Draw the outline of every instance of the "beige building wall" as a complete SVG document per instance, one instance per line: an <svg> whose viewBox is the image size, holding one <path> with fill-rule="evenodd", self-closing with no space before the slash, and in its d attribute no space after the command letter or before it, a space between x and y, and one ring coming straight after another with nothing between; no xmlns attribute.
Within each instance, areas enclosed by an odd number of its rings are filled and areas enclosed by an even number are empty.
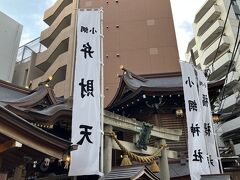
<svg viewBox="0 0 240 180"><path fill-rule="evenodd" d="M104 21L103 25L104 33L104 66L105 96L105 105L107 105L113 97L116 92L119 80L118 75L122 73L119 66L122 65L126 68L137 74L165 73L170 72L179 72L180 70L178 61L179 59L171 9L170 4L170 0L153 0L149 1L143 0L114 0L109 1L89 0L80 0L79 8L98 8L103 7L104 13ZM71 0L67 1L59 0L44 13L44 21L49 24L49 28L45 30L41 33L41 43L48 48L45 52L37 54L35 65L45 73L32 81L34 89L40 81L45 81L49 76L53 76L55 93L59 96L63 96L67 98L72 95L73 65L73 55L75 31L75 16L77 0Z"/></svg>
<svg viewBox="0 0 240 180"><path fill-rule="evenodd" d="M12 83L17 85L19 86L26 87L28 85L27 81L29 74L30 67L31 63L31 61L27 61L29 62L21 63L22 62L16 63L14 72L13 81Z"/></svg>
<svg viewBox="0 0 240 180"><path fill-rule="evenodd" d="M53 80L52 80L50 85L54 88L57 96L62 96L66 98L70 97L72 93L73 64L74 56L74 48L75 44L74 40L76 11L77 7L77 0L67 0L69 1L62 0L58 0L53 6L46 10L44 16L44 20L49 26L46 30L42 31L40 38L40 43L47 47L47 50L37 54L35 60L34 58L36 68L43 72L43 75L39 74L38 78L35 73L35 78L31 77L28 79L33 81L32 88L36 88L40 82L46 81L49 76L53 76Z"/></svg>

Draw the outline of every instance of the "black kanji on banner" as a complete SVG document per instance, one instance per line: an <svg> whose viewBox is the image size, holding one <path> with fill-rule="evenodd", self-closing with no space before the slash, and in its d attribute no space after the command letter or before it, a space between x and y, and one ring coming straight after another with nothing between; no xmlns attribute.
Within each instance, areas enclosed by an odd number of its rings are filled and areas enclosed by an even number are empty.
<svg viewBox="0 0 240 180"><path fill-rule="evenodd" d="M203 106L209 107L208 106L208 99L207 95L203 94L203 97L202 102Z"/></svg>
<svg viewBox="0 0 240 180"><path fill-rule="evenodd" d="M84 52L84 57L86 60L87 56L87 55L91 58L93 58L92 53L93 55L94 51L92 51L92 47L90 45L88 41L86 44L83 44L83 49L82 47L81 51Z"/></svg>
<svg viewBox="0 0 240 180"><path fill-rule="evenodd" d="M210 123L204 123L205 134L206 136L210 136L211 134L211 128Z"/></svg>
<svg viewBox="0 0 240 180"><path fill-rule="evenodd" d="M197 111L197 104L195 100L191 101L193 100L188 100L189 106L189 111Z"/></svg>
<svg viewBox="0 0 240 180"><path fill-rule="evenodd" d="M92 133L87 130L90 130L94 127L85 125L81 125L79 126L80 130L82 128L85 130L79 131L81 132L79 133L83 135L81 139L77 144L82 145L84 141L85 137L86 139L89 143L93 143L90 139L89 137Z"/></svg>
<svg viewBox="0 0 240 180"><path fill-rule="evenodd" d="M195 127L192 123L191 130L191 132L194 138L195 133L196 133L198 137L200 132L200 127L198 127L198 124L195 124Z"/></svg>
<svg viewBox="0 0 240 180"><path fill-rule="evenodd" d="M84 78L82 78L80 83L79 84L81 87L81 98L84 98L86 94L87 96L92 95L90 96L94 97L93 92L94 91L93 84L94 81L92 80L87 80L86 84L84 84Z"/></svg>
<svg viewBox="0 0 240 180"><path fill-rule="evenodd" d="M208 158L207 156L207 159L210 165L213 166L214 166L213 159L212 159L210 154Z"/></svg>
<svg viewBox="0 0 240 180"><path fill-rule="evenodd" d="M194 152L193 157L194 157L192 161L198 161L202 163L203 156L202 155L201 149L199 149L197 153L197 150L194 150Z"/></svg>
<svg viewBox="0 0 240 180"><path fill-rule="evenodd" d="M191 81L190 77L188 77L188 78L185 82L185 84L188 84L190 88L195 84Z"/></svg>
<svg viewBox="0 0 240 180"><path fill-rule="evenodd" d="M204 83L201 81L199 81L199 85L202 86L204 86L206 88L207 87L206 83Z"/></svg>
<svg viewBox="0 0 240 180"><path fill-rule="evenodd" d="M88 27L82 26L81 25L80 32L88 33Z"/></svg>
<svg viewBox="0 0 240 180"><path fill-rule="evenodd" d="M96 27L94 27L90 29L88 27L82 26L81 26L80 31L81 32L94 34L98 32L97 31L95 28Z"/></svg>

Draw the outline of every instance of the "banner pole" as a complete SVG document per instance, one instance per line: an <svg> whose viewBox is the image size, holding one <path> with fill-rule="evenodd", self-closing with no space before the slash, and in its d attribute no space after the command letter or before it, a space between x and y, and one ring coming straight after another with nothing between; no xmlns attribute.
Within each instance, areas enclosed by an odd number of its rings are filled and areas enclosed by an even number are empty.
<svg viewBox="0 0 240 180"><path fill-rule="evenodd" d="M101 39L101 45L100 43L101 51L100 49L101 57L101 106L100 104L101 110L101 149L100 170L103 174L103 165L104 167L103 157L104 151L103 153L104 145L104 67L103 50L103 37L104 39L103 32L103 8L100 8L100 27L101 33L100 31Z"/></svg>
<svg viewBox="0 0 240 180"><path fill-rule="evenodd" d="M75 24L73 38L74 38L73 43L72 58L73 58L72 65L72 73L71 71L72 75L72 83L70 87L70 97L71 95L73 100L74 87L73 89L74 86L75 72L76 54L76 50L77 38L77 30L78 14L79 4L79 0L76 0L76 6L74 10L75 10Z"/></svg>
<svg viewBox="0 0 240 180"><path fill-rule="evenodd" d="M224 172L223 173L223 168L221 158L219 149L218 145L218 141L216 136L217 134L216 135L217 132L215 128L214 124L212 125L214 133L214 138L216 146L217 151L217 155L219 159L218 159L220 167L220 173L223 174Z"/></svg>

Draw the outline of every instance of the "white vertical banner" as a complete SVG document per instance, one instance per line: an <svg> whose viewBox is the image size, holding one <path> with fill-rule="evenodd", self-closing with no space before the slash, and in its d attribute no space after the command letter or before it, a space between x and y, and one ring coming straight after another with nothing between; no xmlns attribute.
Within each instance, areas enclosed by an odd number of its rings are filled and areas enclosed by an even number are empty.
<svg viewBox="0 0 240 180"><path fill-rule="evenodd" d="M215 139L214 134L215 133L213 129L212 119L212 115L211 110L209 99L208 90L207 80L202 70L196 70L197 72L198 78L199 94L200 102L202 110L203 119L204 127L204 131L206 143L208 158L209 165L211 174L219 174L220 172L217 152Z"/></svg>
<svg viewBox="0 0 240 180"><path fill-rule="evenodd" d="M77 33L76 58L75 67L74 89L73 100L72 129L72 137L71 142L74 144L78 144L78 149L74 151L71 151L71 159L69 171L69 176L92 175L99 175L99 162L100 140L101 136L100 121L100 51L100 11L91 10L93 11L86 10L84 11L78 10Z"/></svg>
<svg viewBox="0 0 240 180"><path fill-rule="evenodd" d="M189 63L181 62L180 65L181 65L182 77L184 93L185 105L187 121L188 135L188 149L189 165L190 175L192 180L199 180L201 177L201 175L208 174L210 173L207 157L206 147L204 133L204 128L202 120L201 107L198 93L196 76L194 70L193 66Z"/></svg>

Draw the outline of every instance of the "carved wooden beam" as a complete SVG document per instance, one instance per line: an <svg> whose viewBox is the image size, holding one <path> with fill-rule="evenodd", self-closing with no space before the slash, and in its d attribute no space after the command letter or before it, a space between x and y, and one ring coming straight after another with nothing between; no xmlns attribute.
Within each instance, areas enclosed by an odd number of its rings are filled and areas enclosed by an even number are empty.
<svg viewBox="0 0 240 180"><path fill-rule="evenodd" d="M9 140L1 144L0 145L0 153L1 153L15 147L22 147L22 144L14 140Z"/></svg>

